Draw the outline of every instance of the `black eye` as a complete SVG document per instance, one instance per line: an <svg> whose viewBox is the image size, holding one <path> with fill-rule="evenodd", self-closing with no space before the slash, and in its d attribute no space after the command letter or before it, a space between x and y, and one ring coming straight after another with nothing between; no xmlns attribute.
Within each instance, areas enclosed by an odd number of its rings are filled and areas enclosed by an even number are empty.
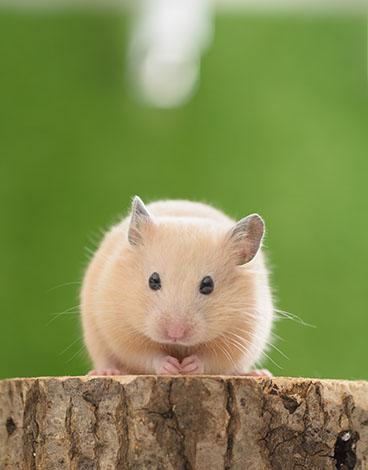
<svg viewBox="0 0 368 470"><path fill-rule="evenodd" d="M161 287L161 282L159 274L156 272L155 272L150 276L149 281L149 287L153 290L159 290Z"/></svg>
<svg viewBox="0 0 368 470"><path fill-rule="evenodd" d="M213 279L209 276L207 276L203 278L200 284L199 290L201 294L207 295L211 293L213 291L214 287L214 283Z"/></svg>

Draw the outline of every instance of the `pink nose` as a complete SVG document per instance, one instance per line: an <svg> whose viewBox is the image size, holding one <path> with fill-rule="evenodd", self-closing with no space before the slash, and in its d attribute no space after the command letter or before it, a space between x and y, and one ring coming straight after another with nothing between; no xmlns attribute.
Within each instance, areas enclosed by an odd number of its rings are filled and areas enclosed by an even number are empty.
<svg viewBox="0 0 368 470"><path fill-rule="evenodd" d="M166 331L167 337L171 340L179 340L184 338L186 334L186 327L182 325L171 325L167 327Z"/></svg>

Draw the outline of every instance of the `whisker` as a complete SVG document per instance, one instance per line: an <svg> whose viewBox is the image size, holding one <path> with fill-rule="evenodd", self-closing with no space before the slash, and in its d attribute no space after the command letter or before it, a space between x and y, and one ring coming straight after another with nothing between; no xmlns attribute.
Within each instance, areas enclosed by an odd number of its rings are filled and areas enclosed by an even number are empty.
<svg viewBox="0 0 368 470"><path fill-rule="evenodd" d="M295 322L307 327L316 328L316 326L312 324L310 324L306 322L300 317L296 315L289 312L274 308L274 311L282 317L285 318L295 321Z"/></svg>
<svg viewBox="0 0 368 470"><path fill-rule="evenodd" d="M241 343L233 338L228 338L228 339L234 346L238 348L239 352L240 351L243 355L244 353L249 354L250 351L248 349L243 343Z"/></svg>
<svg viewBox="0 0 368 470"><path fill-rule="evenodd" d="M64 287L75 285L80 285L81 283L81 281L70 281L72 282L68 282L57 285L52 287L47 290L46 289L46 293L48 293L58 289Z"/></svg>
<svg viewBox="0 0 368 470"><path fill-rule="evenodd" d="M70 343L64 350L59 353L59 356L63 355L65 353L74 345L83 338L82 337L81 335L80 337L79 337Z"/></svg>
<svg viewBox="0 0 368 470"><path fill-rule="evenodd" d="M271 357L264 351L261 353L270 360L274 365L280 369L282 369L282 367ZM244 342L245 341L248 345L250 343L246 341L245 338L242 338Z"/></svg>
<svg viewBox="0 0 368 470"><path fill-rule="evenodd" d="M84 348L85 348L84 345L82 347L78 349L78 351L74 354L73 355L68 361L67 359L67 363L69 363L79 355L83 352Z"/></svg>
<svg viewBox="0 0 368 470"><path fill-rule="evenodd" d="M216 346L220 348L220 349L224 354L232 365L236 368L236 365L231 355L228 350L227 350L225 345L216 344Z"/></svg>
<svg viewBox="0 0 368 470"><path fill-rule="evenodd" d="M264 336L260 335L258 335L255 333L251 331L248 331L237 327L233 327L238 331L241 331L254 338L259 339L265 342L265 344L273 348L283 357L288 360L290 360L290 358L281 350L275 345L267 340ZM241 336L235 335L239 337L237 338L244 339L240 337Z"/></svg>
<svg viewBox="0 0 368 470"><path fill-rule="evenodd" d="M278 368L281 370L284 368L281 366L274 360L264 351L261 353L273 364Z"/></svg>
<svg viewBox="0 0 368 470"><path fill-rule="evenodd" d="M49 320L46 324L45 326L48 326L58 318L63 315L67 313L73 313L72 310L77 308L80 306L78 305L71 307L63 311L64 312L59 312L51 314L51 315L55 316Z"/></svg>
<svg viewBox="0 0 368 470"><path fill-rule="evenodd" d="M287 360L290 360L290 358L281 350L275 345L272 343L266 342L267 345L273 348L283 357Z"/></svg>

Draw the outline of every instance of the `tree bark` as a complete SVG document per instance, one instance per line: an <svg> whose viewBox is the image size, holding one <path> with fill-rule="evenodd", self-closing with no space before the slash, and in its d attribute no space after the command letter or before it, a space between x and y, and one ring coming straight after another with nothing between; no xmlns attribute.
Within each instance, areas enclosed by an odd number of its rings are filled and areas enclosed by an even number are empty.
<svg viewBox="0 0 368 470"><path fill-rule="evenodd" d="M293 469L329 470L368 469L368 382L357 382L287 378L209 377L122 376L109 378L77 377L4 380L0 384L0 469L47 469L107 470L112 469L156 469L189 470L193 469L286 470Z"/></svg>

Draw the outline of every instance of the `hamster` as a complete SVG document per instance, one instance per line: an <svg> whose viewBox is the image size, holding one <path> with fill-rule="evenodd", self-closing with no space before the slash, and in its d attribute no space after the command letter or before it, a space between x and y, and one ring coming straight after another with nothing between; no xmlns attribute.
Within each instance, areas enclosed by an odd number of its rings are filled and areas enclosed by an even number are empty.
<svg viewBox="0 0 368 470"><path fill-rule="evenodd" d="M130 214L108 232L87 268L81 290L81 314L85 343L95 369L92 374L99 375L122 374L197 374L252 375L252 368L260 360L269 340L273 319L273 307L268 273L261 247L264 234L264 222L258 214L252 214L236 222L219 210L202 203L183 200L163 200L146 205L135 195Z"/></svg>

